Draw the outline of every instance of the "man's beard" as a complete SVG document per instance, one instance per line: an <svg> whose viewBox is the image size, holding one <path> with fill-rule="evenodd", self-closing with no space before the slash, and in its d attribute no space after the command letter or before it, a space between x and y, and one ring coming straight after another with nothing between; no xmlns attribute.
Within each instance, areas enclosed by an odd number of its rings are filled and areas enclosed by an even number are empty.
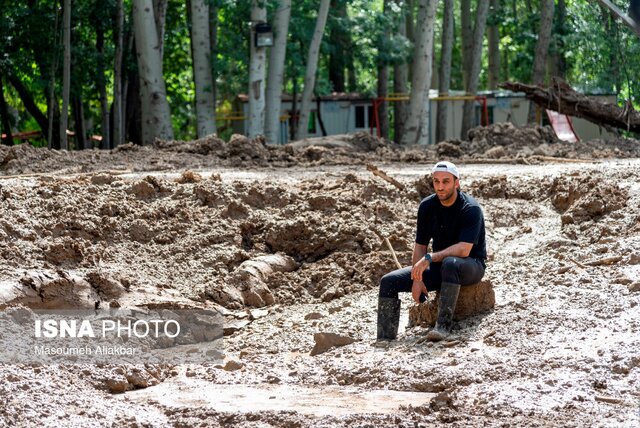
<svg viewBox="0 0 640 428"><path fill-rule="evenodd" d="M442 201L445 201L449 199L454 195L455 189L452 190L452 191L448 193L443 196L442 196L439 194L437 194L438 198Z"/></svg>

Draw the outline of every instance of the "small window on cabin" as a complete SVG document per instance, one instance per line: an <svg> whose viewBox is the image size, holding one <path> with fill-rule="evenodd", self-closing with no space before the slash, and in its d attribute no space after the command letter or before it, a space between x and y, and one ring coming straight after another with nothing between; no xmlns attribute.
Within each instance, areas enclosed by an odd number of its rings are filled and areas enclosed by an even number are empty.
<svg viewBox="0 0 640 428"><path fill-rule="evenodd" d="M309 116L308 131L307 129L308 134L314 134L317 132L316 125L316 111L311 111Z"/></svg>
<svg viewBox="0 0 640 428"><path fill-rule="evenodd" d="M366 127L365 122L365 106L363 105L359 105L355 106L355 128L364 128Z"/></svg>

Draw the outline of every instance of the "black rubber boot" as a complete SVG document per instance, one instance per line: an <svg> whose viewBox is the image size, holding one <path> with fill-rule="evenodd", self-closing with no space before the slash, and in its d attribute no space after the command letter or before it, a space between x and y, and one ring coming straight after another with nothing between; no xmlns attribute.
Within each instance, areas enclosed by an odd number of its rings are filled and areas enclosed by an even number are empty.
<svg viewBox="0 0 640 428"><path fill-rule="evenodd" d="M396 339L399 325L400 311L400 299L396 298L379 297L378 305L377 326L377 340L392 340Z"/></svg>
<svg viewBox="0 0 640 428"><path fill-rule="evenodd" d="M453 321L453 317L460 289L460 284L449 283L443 282L441 286L438 316L435 328L428 332L426 338L431 341L440 341L447 337L450 333Z"/></svg>

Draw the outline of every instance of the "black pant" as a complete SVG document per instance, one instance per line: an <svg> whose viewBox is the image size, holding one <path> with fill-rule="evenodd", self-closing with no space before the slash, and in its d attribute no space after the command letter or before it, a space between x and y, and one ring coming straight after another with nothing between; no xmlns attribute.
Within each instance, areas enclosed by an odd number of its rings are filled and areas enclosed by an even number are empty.
<svg viewBox="0 0 640 428"><path fill-rule="evenodd" d="M429 269L424 271L422 278L426 286L428 291L439 291L441 286L442 282L464 285L469 285L477 283L482 279L485 269L484 263L479 259L468 257L464 258L456 257L447 257L440 263L432 263ZM411 292L413 283L411 276L412 267L407 267L390 272L381 278L379 296L380 297L398 298L398 292ZM420 300L424 301L427 297L423 294Z"/></svg>

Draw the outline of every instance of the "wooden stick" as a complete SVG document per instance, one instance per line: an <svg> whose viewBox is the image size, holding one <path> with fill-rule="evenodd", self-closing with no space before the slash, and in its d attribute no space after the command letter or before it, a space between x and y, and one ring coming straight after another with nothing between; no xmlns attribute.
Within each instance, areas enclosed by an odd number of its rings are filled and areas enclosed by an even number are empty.
<svg viewBox="0 0 640 428"><path fill-rule="evenodd" d="M404 190L405 186L401 183L395 179L389 176L383 171L379 169L375 166L371 164L367 164L366 166L368 170L372 172L375 175L383 179L396 187L400 190Z"/></svg>
<svg viewBox="0 0 640 428"><path fill-rule="evenodd" d="M591 266L595 266L610 265L618 262L622 260L623 256L612 256L614 257L610 257L593 261L592 262L588 262L587 265Z"/></svg>
<svg viewBox="0 0 640 428"><path fill-rule="evenodd" d="M401 269L402 267L398 260L395 252L388 238L384 236L384 240L392 255L394 261L398 269Z"/></svg>

